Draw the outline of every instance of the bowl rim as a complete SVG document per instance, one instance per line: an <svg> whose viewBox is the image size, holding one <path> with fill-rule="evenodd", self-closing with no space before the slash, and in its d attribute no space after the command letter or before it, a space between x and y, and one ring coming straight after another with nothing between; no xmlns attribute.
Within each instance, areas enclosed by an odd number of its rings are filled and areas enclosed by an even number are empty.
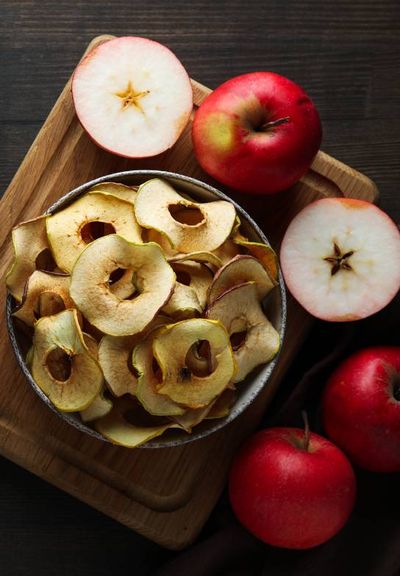
<svg viewBox="0 0 400 576"><path fill-rule="evenodd" d="M169 448L186 445L205 438L227 426L248 408L268 383L280 356L284 343L287 320L287 301L285 285L280 267L278 265L278 284L280 295L279 326L280 348L275 357L266 365L260 383L248 398L232 409L226 417L214 420L207 428L193 432L184 436L163 440L151 440L137 447L141 449ZM122 181L140 177L174 179L204 189L219 199L230 202L235 208L239 216L243 218L265 244L270 245L267 237L250 215L234 200L213 186L193 177L165 170L139 169L111 173L91 180L80 185L62 196L47 209L43 214L52 214L65 207L82 194L95 185L110 181ZM63 413L58 410L35 382L28 367L18 344L17 333L12 314L14 306L14 299L8 292L6 300L6 314L8 333L13 350L20 368L32 387L45 404L63 420L80 431L107 444L115 445L101 434L69 413Z"/></svg>

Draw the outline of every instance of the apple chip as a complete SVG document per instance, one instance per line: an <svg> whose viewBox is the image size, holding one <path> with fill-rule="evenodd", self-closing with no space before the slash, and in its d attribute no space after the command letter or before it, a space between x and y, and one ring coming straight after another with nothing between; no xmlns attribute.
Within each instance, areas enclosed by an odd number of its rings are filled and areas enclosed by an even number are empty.
<svg viewBox="0 0 400 576"><path fill-rule="evenodd" d="M104 416L110 412L112 408L113 404L111 400L104 395L104 388L94 399L90 405L84 410L80 412L81 420L86 423L94 421Z"/></svg>
<svg viewBox="0 0 400 576"><path fill-rule="evenodd" d="M107 415L94 422L95 428L106 438L115 444L129 448L135 448L164 433L167 429L177 427L177 425L169 422L157 424L153 423L149 424L135 423L140 421L142 415L137 413L138 409L133 400L124 397L116 400L112 409Z"/></svg>
<svg viewBox="0 0 400 576"><path fill-rule="evenodd" d="M206 416L206 419L216 419L223 418L229 415L237 396L236 390L228 388L219 396L213 404L210 410Z"/></svg>
<svg viewBox="0 0 400 576"><path fill-rule="evenodd" d="M213 272L205 265L201 263L190 261L186 261L184 262L170 262L171 265L176 275L177 283L192 288L197 296L200 307L200 312L206 305L208 291L213 279Z"/></svg>
<svg viewBox="0 0 400 576"><path fill-rule="evenodd" d="M219 247L212 252L224 265L228 262L233 258L242 252L241 247L233 241L234 240L230 237Z"/></svg>
<svg viewBox="0 0 400 576"><path fill-rule="evenodd" d="M220 258L216 254L212 252L202 251L197 251L184 254L186 253L178 253L173 256L167 258L170 263L185 261L193 261L195 262L209 264L219 269L223 264Z"/></svg>
<svg viewBox="0 0 400 576"><path fill-rule="evenodd" d="M195 290L191 287L176 281L173 293L167 303L163 307L161 311L176 319L182 319L195 316L201 314L203 310Z"/></svg>
<svg viewBox="0 0 400 576"><path fill-rule="evenodd" d="M180 428L184 429L187 433L191 433L193 428L202 422L208 416L212 409L214 401L213 400L210 404L204 407L195 409L188 409L184 414L180 416L175 416L171 419L178 424Z"/></svg>
<svg viewBox="0 0 400 576"><path fill-rule="evenodd" d="M173 247L168 237L163 233L159 231L152 229L142 229L142 237L148 242L154 242L158 244L162 249L165 255L168 259L173 257L179 253L173 248Z"/></svg>
<svg viewBox="0 0 400 576"><path fill-rule="evenodd" d="M132 351L138 340L138 336L126 336L118 337L105 335L101 340L99 344L99 362L102 369L106 383L109 389L114 396L119 397L125 394L135 395L137 383L137 379L131 364L131 357Z"/></svg>
<svg viewBox="0 0 400 576"><path fill-rule="evenodd" d="M58 410L65 412L72 412L81 411L88 407L99 393L103 384L103 376L100 366L85 343L79 324L76 310L66 310L56 315L43 318L36 323L34 329L33 349L31 369L34 380Z"/></svg>
<svg viewBox="0 0 400 576"><path fill-rule="evenodd" d="M276 285L278 278L278 264L277 257L273 249L265 244L258 242L254 242L250 241L239 233L236 233L233 238L236 244L245 248L249 253L260 261Z"/></svg>
<svg viewBox="0 0 400 576"><path fill-rule="evenodd" d="M261 301L266 296L275 285L275 283L259 260L249 255L238 255L218 270L208 291L208 302L210 306L219 296L234 286L240 284L251 281L255 281L258 297Z"/></svg>
<svg viewBox="0 0 400 576"><path fill-rule="evenodd" d="M94 194L101 194L110 195L134 204L136 194L138 187L124 185L124 184L112 182L103 182L92 187L87 193Z"/></svg>
<svg viewBox="0 0 400 576"><path fill-rule="evenodd" d="M143 341L138 344L134 349L132 356L132 363L138 374L136 393L137 398L143 406L150 414L160 416L169 416L182 415L186 410L166 396L158 392L158 388L160 383L154 368L154 359L152 346L154 337L156 333L154 332Z"/></svg>
<svg viewBox="0 0 400 576"><path fill-rule="evenodd" d="M75 308L75 305L69 294L69 289L70 277L67 275L36 270L32 273L27 282L24 293L21 305L17 308L13 315L21 320L29 326L33 326L38 318L55 314L67 308Z"/></svg>
<svg viewBox="0 0 400 576"><path fill-rule="evenodd" d="M141 243L141 232L136 220L133 205L115 196L95 193L97 194L87 194L76 200L67 207L47 218L46 224L48 239L57 265L63 270L70 273L78 257L87 246L97 238L112 234L117 234L130 242Z"/></svg>
<svg viewBox="0 0 400 576"><path fill-rule="evenodd" d="M148 325L168 299L175 286L175 273L167 262L160 247L156 243L134 244L117 235L113 234L96 240L89 244L79 257L72 271L71 277L70 294L78 307L91 324L106 334L117 336L133 335L140 332ZM120 299L110 290L109 279L115 269L132 269L135 274L135 280L138 291L133 299Z"/></svg>
<svg viewBox="0 0 400 576"><path fill-rule="evenodd" d="M205 203L198 203L186 199L177 193L172 186L165 181L155 178L144 183L139 188L135 202L135 213L139 224L145 228L151 228L163 233L167 236L176 250L184 253L196 251L200 247L202 251L212 251L221 245L230 235L235 219L235 210L233 205L226 201L216 201Z"/></svg>
<svg viewBox="0 0 400 576"><path fill-rule="evenodd" d="M236 368L228 335L223 325L215 321L197 318L192 318L160 329L153 341L153 352L162 371L162 382L158 389L159 393L165 394L177 403L193 408L200 408L206 406L228 386L234 375ZM204 376L196 376L187 365L187 354L191 347L200 340L207 341L210 346L214 369L211 374Z"/></svg>
<svg viewBox="0 0 400 576"><path fill-rule="evenodd" d="M39 261L42 254L49 250L45 224L47 216L40 216L40 217L21 223L12 229L12 239L14 251L14 261L6 277L6 281L7 289L20 303L23 297L25 285L29 277L36 269L41 268Z"/></svg>
<svg viewBox="0 0 400 576"><path fill-rule="evenodd" d="M279 350L280 342L279 334L265 316L259 300L256 282L248 282L233 287L221 295L208 309L206 313L207 318L220 321L225 326L229 333L236 363L238 368L236 373L232 380L235 383L242 381L254 368L271 360Z"/></svg>

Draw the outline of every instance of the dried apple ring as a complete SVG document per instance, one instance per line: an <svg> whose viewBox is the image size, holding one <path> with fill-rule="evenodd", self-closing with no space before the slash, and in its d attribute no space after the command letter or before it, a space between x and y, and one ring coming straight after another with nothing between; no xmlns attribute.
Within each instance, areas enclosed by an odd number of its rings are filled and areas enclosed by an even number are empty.
<svg viewBox="0 0 400 576"><path fill-rule="evenodd" d="M96 193L114 196L120 199L134 204L135 199L136 195L137 187L133 187L125 185L120 183L110 182L102 182L92 187L87 193L94 194Z"/></svg>
<svg viewBox="0 0 400 576"><path fill-rule="evenodd" d="M70 205L47 218L46 223L47 235L55 261L61 269L70 272L79 255L92 241L101 236L103 237L108 234L117 234L132 242L141 243L141 231L135 217L134 208L131 204L112 195L94 193L85 195L75 201Z"/></svg>
<svg viewBox="0 0 400 576"><path fill-rule="evenodd" d="M35 325L31 363L32 376L37 384L59 411L70 412L82 411L88 407L99 393L103 384L103 375L99 365L86 344L80 328L76 310L66 310L56 315L40 319Z"/></svg>
<svg viewBox="0 0 400 576"><path fill-rule="evenodd" d="M175 273L167 262L160 247L156 243L134 244L114 234L97 239L86 247L77 260L71 274L70 294L79 309L91 324L106 334L117 336L133 335L142 331L153 319L159 310L169 298L175 284ZM124 300L117 297L110 289L109 278L113 271L119 268L132 269L136 275L137 295L132 299Z"/></svg>
<svg viewBox="0 0 400 576"><path fill-rule="evenodd" d="M214 201L206 203L196 203L185 198L176 192L172 186L165 181L156 178L143 183L139 188L135 201L135 211L137 220L142 227L154 229L166 235L171 242L174 248L180 252L211 251L219 247L229 236L235 221L235 207L228 201Z"/></svg>
<svg viewBox="0 0 400 576"><path fill-rule="evenodd" d="M219 322L198 318L186 320L161 328L155 337L153 343L153 352L162 371L162 382L158 389L159 393L165 394L175 402L191 408L200 408L206 406L228 386L234 375L236 368L228 333L223 325ZM195 375L187 365L186 359L188 351L200 340L208 341L211 351L213 370L209 375L201 376Z"/></svg>
<svg viewBox="0 0 400 576"><path fill-rule="evenodd" d="M254 368L271 360L279 350L280 342L279 334L265 316L259 300L256 282L248 282L233 287L222 294L208 309L206 313L207 318L218 320L225 326L231 338L234 355L238 369L232 381L236 383L242 381Z"/></svg>
<svg viewBox="0 0 400 576"><path fill-rule="evenodd" d="M143 425L135 422L135 413L137 410L134 400L127 397L123 397L116 400L112 409L107 415L94 422L95 428L106 438L115 444L130 448L135 448L164 433L167 429L179 427L171 422L158 424L152 423L149 425Z"/></svg>
<svg viewBox="0 0 400 576"><path fill-rule="evenodd" d="M67 308L75 308L75 304L69 294L70 277L67 275L36 270L32 273L27 282L21 304L13 314L29 326L33 326L39 317L55 314Z"/></svg>
<svg viewBox="0 0 400 576"><path fill-rule="evenodd" d="M21 223L12 229L12 239L14 251L14 261L6 277L6 284L9 291L19 302L22 300L26 283L30 275L37 269L41 267L37 261L41 254L49 250L49 246L46 233L46 226L45 224L47 216L40 216L40 217Z"/></svg>
<svg viewBox="0 0 400 576"><path fill-rule="evenodd" d="M238 255L231 260L218 270L208 291L208 303L211 304L222 294L234 286L240 284L251 281L255 281L259 300L262 300L275 285L275 283L259 260L249 255Z"/></svg>

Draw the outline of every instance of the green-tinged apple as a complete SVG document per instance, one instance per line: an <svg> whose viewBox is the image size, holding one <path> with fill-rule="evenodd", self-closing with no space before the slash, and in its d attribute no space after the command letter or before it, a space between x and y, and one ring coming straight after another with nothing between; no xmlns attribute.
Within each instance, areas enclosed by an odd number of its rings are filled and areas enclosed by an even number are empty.
<svg viewBox="0 0 400 576"><path fill-rule="evenodd" d="M193 125L192 135L195 152L198 160L204 170L220 182L239 191L258 194L268 194L278 192L291 186L307 171L320 146L322 134L320 119L317 110L309 97L301 87L292 81L280 75L270 72L254 72L235 77L224 83L208 96L196 112Z"/></svg>
<svg viewBox="0 0 400 576"><path fill-rule="evenodd" d="M106 42L92 50L79 64L73 76L72 91L76 113L84 129L97 144L108 151L121 156L138 158L156 155L168 149L175 143L188 121L192 110L192 90L189 76L176 56L165 46L149 39L137 37L120 37Z"/></svg>
<svg viewBox="0 0 400 576"><path fill-rule="evenodd" d="M394 298L400 287L400 233L394 222L380 209L367 201L343 198L325 198L310 204L293 219L286 232L282 242L280 255L281 265L286 283L290 291L303 307L316 317L329 321L349 321L362 319L375 313L383 308Z"/></svg>

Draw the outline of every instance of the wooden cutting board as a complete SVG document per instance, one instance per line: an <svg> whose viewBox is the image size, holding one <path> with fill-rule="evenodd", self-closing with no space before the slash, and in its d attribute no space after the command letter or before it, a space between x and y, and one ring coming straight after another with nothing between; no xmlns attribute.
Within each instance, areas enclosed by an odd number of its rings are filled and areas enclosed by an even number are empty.
<svg viewBox="0 0 400 576"><path fill-rule="evenodd" d="M310 317L289 298L287 334L279 362L268 385L252 406L227 428L199 442L179 448L156 450L131 450L112 446L86 436L64 423L41 402L20 372L9 344L5 320L0 325L0 450L1 454L129 527L164 546L173 549L183 548L194 540L208 517L224 486L231 458L239 443L254 429L306 335L311 323ZM208 180L196 162L192 150L189 125L172 150L155 158L135 161L115 157L96 147L83 131L75 115L68 82L11 183L0 204L2 223L0 234L1 257L0 268L2 279L13 257L9 230L17 223L40 214L59 197L78 185L101 175L128 169L149 168L169 170ZM307 175L291 190L270 198L254 198L230 194L249 211L264 230L276 249L291 218L303 207L314 199L327 196L345 196L373 201L377 200L377 188L368 178L320 151ZM199 106L210 90L193 81L194 107ZM88 51L111 37L102 35L91 42ZM3 304L6 296L3 280L0 287Z"/></svg>

